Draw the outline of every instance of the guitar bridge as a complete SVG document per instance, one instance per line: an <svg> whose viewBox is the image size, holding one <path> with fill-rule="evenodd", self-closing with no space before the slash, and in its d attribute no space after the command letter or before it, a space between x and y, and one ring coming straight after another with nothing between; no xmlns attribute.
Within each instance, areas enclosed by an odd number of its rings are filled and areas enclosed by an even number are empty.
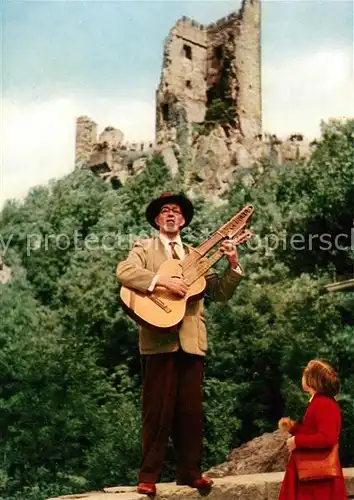
<svg viewBox="0 0 354 500"><path fill-rule="evenodd" d="M149 298L157 305L167 313L169 313L173 311L161 300L155 296L154 295L150 295Z"/></svg>

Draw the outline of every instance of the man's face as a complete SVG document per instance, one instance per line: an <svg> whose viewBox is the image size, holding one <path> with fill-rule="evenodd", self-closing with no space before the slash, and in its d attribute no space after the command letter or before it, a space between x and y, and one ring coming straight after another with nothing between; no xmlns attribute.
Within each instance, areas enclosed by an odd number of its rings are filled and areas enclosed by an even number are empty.
<svg viewBox="0 0 354 500"><path fill-rule="evenodd" d="M178 233L181 227L185 224L185 220L180 209L179 205L171 203L163 205L158 215L155 220L161 231L168 234L174 234Z"/></svg>

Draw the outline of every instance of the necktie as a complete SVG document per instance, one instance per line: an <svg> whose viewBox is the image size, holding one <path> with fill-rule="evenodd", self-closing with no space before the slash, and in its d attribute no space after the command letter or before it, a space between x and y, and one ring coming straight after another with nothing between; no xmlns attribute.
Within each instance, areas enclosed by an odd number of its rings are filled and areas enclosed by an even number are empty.
<svg viewBox="0 0 354 500"><path fill-rule="evenodd" d="M178 243L175 242L170 242L169 244L171 248L172 256L173 259L176 259L180 260L180 258L177 253L175 249L175 245Z"/></svg>

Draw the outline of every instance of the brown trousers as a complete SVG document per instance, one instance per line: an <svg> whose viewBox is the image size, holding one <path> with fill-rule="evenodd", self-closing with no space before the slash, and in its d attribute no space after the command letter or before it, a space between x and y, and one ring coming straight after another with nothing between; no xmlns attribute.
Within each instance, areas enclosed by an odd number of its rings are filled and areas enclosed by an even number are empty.
<svg viewBox="0 0 354 500"><path fill-rule="evenodd" d="M200 476L201 472L203 429L202 387L204 369L204 356L188 354L180 349L176 352L142 356L143 370L142 420L142 441L143 453L141 466L139 474L138 482L158 482L161 475L168 438L172 437L176 458L177 481L188 482Z"/></svg>

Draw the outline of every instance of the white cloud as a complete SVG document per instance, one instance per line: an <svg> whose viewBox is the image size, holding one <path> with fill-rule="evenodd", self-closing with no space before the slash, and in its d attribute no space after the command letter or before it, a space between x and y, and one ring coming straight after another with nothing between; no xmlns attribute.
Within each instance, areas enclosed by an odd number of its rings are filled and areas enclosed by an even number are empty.
<svg viewBox="0 0 354 500"><path fill-rule="evenodd" d="M2 104L2 197L1 201L9 197L22 197L30 186L43 183L56 176L61 175L69 171L73 160L73 149L74 129L70 113L71 109L70 102L64 99L60 99L50 102L35 102L24 104L17 104L4 100Z"/></svg>
<svg viewBox="0 0 354 500"><path fill-rule="evenodd" d="M47 183L49 179L58 178L72 171L74 167L75 135L75 119L81 115L89 115L98 125L98 132L108 125L121 129L127 141L140 140L149 141L154 138L154 110L153 103L135 100L127 100L96 98L89 101L83 101L65 98L60 98L41 102L17 103L4 99L2 103L1 166L2 174L0 200L0 207L7 198L20 198L26 195L29 188L36 185Z"/></svg>
<svg viewBox="0 0 354 500"><path fill-rule="evenodd" d="M320 135L320 119L338 118L354 116L353 69L353 53L351 47L334 49L323 49L293 58L280 67L274 67L270 63L263 68L263 128L282 137L293 132L301 132L312 138Z"/></svg>
<svg viewBox="0 0 354 500"><path fill-rule="evenodd" d="M98 125L99 134L106 126L111 125L121 130L124 134L124 139L131 142L136 141L149 141L154 140L155 132L155 109L153 101L147 101L132 99L117 99L95 98L89 101L76 102L74 108L74 118L81 115L89 115Z"/></svg>

